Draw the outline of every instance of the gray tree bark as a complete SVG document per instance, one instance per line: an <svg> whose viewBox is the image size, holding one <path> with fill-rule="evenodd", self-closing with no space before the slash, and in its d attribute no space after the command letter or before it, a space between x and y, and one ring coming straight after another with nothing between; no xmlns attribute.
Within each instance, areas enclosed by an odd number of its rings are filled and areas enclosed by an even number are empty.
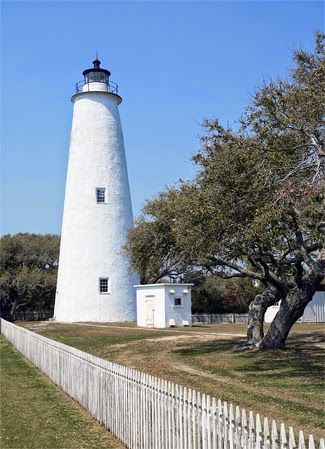
<svg viewBox="0 0 325 449"><path fill-rule="evenodd" d="M19 301L18 297L13 303L11 306L9 315L10 319L10 321L15 321L15 313L18 307Z"/></svg>
<svg viewBox="0 0 325 449"><path fill-rule="evenodd" d="M255 299L251 303L249 307L248 317L247 336L247 345L255 346L260 343L264 336L264 319L265 313L268 307L275 304L276 302L280 301L282 297L280 291L274 288L269 288L261 294L256 295Z"/></svg>
<svg viewBox="0 0 325 449"><path fill-rule="evenodd" d="M279 311L272 322L268 331L258 346L260 350L275 349L285 349L286 340L293 325L303 314L306 306L312 299L314 294L319 288L322 281L325 275L325 258L321 258L313 263L310 268L310 269L303 278L300 288L296 285L281 302Z"/></svg>
<svg viewBox="0 0 325 449"><path fill-rule="evenodd" d="M303 314L306 306L311 300L316 290L312 292L309 291L305 292L294 288L281 302L279 310L271 324L269 329L265 336L259 344L259 349L265 350L266 349L285 349L286 340L293 325Z"/></svg>

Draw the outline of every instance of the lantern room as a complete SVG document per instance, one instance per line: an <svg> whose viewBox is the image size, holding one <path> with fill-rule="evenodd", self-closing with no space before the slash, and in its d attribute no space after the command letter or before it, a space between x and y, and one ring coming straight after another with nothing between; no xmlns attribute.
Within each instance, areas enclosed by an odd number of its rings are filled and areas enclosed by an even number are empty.
<svg viewBox="0 0 325 449"><path fill-rule="evenodd" d="M84 79L76 84L76 93L87 92L107 92L115 94L119 93L118 92L118 85L112 81L110 79L111 72L107 69L101 68L101 61L97 58L92 62L94 67L86 69L82 72Z"/></svg>

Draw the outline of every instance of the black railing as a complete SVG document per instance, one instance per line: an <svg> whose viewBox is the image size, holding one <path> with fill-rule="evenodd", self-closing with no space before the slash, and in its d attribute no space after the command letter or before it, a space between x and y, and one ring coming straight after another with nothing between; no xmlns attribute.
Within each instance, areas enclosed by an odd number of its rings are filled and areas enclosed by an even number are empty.
<svg viewBox="0 0 325 449"><path fill-rule="evenodd" d="M75 88L76 93L79 93L84 92L83 87L88 84L95 82L101 82L99 81L91 81L87 83L83 80L76 83ZM108 86L108 92L116 94L118 94L118 84L112 81L107 82L103 82Z"/></svg>

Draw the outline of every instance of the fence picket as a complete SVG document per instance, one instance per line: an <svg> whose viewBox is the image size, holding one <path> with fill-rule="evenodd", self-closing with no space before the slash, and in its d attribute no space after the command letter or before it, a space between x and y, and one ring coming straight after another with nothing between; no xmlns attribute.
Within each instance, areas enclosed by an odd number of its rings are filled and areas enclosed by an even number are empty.
<svg viewBox="0 0 325 449"><path fill-rule="evenodd" d="M175 393L176 399L175 406L176 404L175 415L176 431L177 439L176 437L177 442L177 446L175 448L177 447L177 449L181 449L181 386L177 384L175 386Z"/></svg>
<svg viewBox="0 0 325 449"><path fill-rule="evenodd" d="M207 430L207 407L206 396L204 393L202 396L202 411L201 418L202 438L202 449L207 449L208 445Z"/></svg>
<svg viewBox="0 0 325 449"><path fill-rule="evenodd" d="M255 429L256 433L256 441L255 445L256 449L260 449L261 448L262 434L262 429L260 416L258 413L256 416L256 425Z"/></svg>
<svg viewBox="0 0 325 449"><path fill-rule="evenodd" d="M173 382L171 385L171 393L172 397L171 404L171 443L172 441L171 447L174 449L178 448L177 447L177 442L176 438L177 438L176 434L175 415L175 405L176 401L175 396L175 386Z"/></svg>
<svg viewBox="0 0 325 449"><path fill-rule="evenodd" d="M229 424L228 435L229 445L229 449L234 449L234 415L233 406L231 403L229 406Z"/></svg>
<svg viewBox="0 0 325 449"><path fill-rule="evenodd" d="M157 437L156 448L159 449L160 447L163 443L163 432L162 432L164 420L163 419L163 414L162 416L161 411L163 404L163 400L161 396L162 385L162 381L158 378L156 384L157 388L156 395L156 400L157 420L156 439Z"/></svg>
<svg viewBox="0 0 325 449"><path fill-rule="evenodd" d="M264 419L263 431L264 437L264 449L270 449L270 432L268 419L266 416Z"/></svg>
<svg viewBox="0 0 325 449"><path fill-rule="evenodd" d="M299 431L298 444L298 449L306 449L305 441L305 437L304 436L303 431Z"/></svg>
<svg viewBox="0 0 325 449"><path fill-rule="evenodd" d="M249 435L247 423L247 419L246 410L242 408L241 425L242 429L241 446L244 449L248 449L248 437Z"/></svg>
<svg viewBox="0 0 325 449"><path fill-rule="evenodd" d="M278 435L277 426L275 420L272 420L272 429L271 433L272 437L272 449L276 449L278 448L278 444L279 440L278 439Z"/></svg>
<svg viewBox="0 0 325 449"><path fill-rule="evenodd" d="M199 392L197 392L196 399L197 403L196 414L196 427L197 445L197 449L202 449L202 420L201 418L202 414L201 397L201 393Z"/></svg>
<svg viewBox="0 0 325 449"><path fill-rule="evenodd" d="M239 406L236 406L235 411L235 419L234 423L235 429L235 433L234 437L235 437L234 445L236 449L239 449L241 446L241 437L242 433L241 418L240 410Z"/></svg>
<svg viewBox="0 0 325 449"><path fill-rule="evenodd" d="M188 447L188 391L186 387L184 387L183 392L183 399L184 403L183 414L183 447L189 448Z"/></svg>
<svg viewBox="0 0 325 449"><path fill-rule="evenodd" d="M145 390L143 382L144 374L140 372L140 382L139 386L140 392L140 408L139 406L140 414L140 436L139 449L143 448L145 447L144 428L145 417L144 416L144 394Z"/></svg>
<svg viewBox="0 0 325 449"><path fill-rule="evenodd" d="M186 435L187 449L192 449L192 431L193 433L192 426L192 391L189 387L187 390L187 405L186 420L187 424L186 429L187 437Z"/></svg>
<svg viewBox="0 0 325 449"><path fill-rule="evenodd" d="M295 442L294 432L292 427L289 427L289 449L294 449L296 445Z"/></svg>
<svg viewBox="0 0 325 449"><path fill-rule="evenodd" d="M253 449L255 446L255 442L256 434L255 429L254 416L252 411L250 411L249 414L249 421L248 425L249 429L249 441L248 445L249 449Z"/></svg>
<svg viewBox="0 0 325 449"><path fill-rule="evenodd" d="M211 430L212 436L211 434L212 440L212 449L217 449L218 445L217 447L218 440L217 442L217 419L218 421L217 405L216 400L213 396L212 401L211 411L212 417Z"/></svg>
<svg viewBox="0 0 325 449"><path fill-rule="evenodd" d="M168 443L167 445L168 449L172 449L172 400L171 385L169 381L168 380L167 387L167 402L168 412L167 410L168 416L168 433L167 437L168 439Z"/></svg>
<svg viewBox="0 0 325 449"><path fill-rule="evenodd" d="M281 423L280 426L280 441L281 449L285 449L287 444L287 440L286 431L284 423Z"/></svg>
<svg viewBox="0 0 325 449"><path fill-rule="evenodd" d="M225 402L224 401L223 408L223 447L224 449L228 449L229 447L229 421L228 404Z"/></svg>
<svg viewBox="0 0 325 449"><path fill-rule="evenodd" d="M191 409L192 413L192 430L193 428L192 437L192 445L193 449L198 449L197 429L196 420L197 420L196 415L197 417L197 397L196 392L194 389L192 392L192 405Z"/></svg>
<svg viewBox="0 0 325 449"><path fill-rule="evenodd" d="M308 449L315 449L315 445L313 435L309 435L308 442Z"/></svg>
<svg viewBox="0 0 325 449"><path fill-rule="evenodd" d="M211 441L211 399L209 395L206 398L207 419L207 449L211 449L212 446Z"/></svg>

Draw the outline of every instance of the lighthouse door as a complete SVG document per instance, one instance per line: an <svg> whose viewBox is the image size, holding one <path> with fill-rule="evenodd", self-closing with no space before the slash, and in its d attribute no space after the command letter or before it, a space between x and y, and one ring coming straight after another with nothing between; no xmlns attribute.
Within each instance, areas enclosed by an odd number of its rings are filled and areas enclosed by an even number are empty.
<svg viewBox="0 0 325 449"><path fill-rule="evenodd" d="M154 311L153 300L147 300L145 301L146 309L146 327L154 327Z"/></svg>

